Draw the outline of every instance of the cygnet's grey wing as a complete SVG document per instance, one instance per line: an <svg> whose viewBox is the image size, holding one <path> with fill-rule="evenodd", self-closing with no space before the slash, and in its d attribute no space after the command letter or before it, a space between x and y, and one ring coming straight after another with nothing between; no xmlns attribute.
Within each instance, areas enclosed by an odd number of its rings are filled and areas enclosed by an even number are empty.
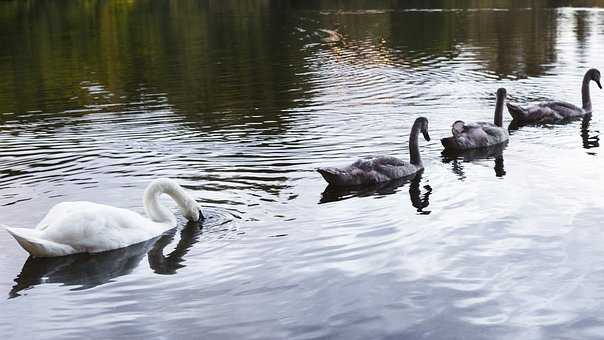
<svg viewBox="0 0 604 340"><path fill-rule="evenodd" d="M484 130L482 124L478 123L470 123L465 125L462 133L458 135L458 143L466 148L470 148L481 147L485 146L489 144L489 138L488 134Z"/></svg>
<svg viewBox="0 0 604 340"><path fill-rule="evenodd" d="M570 103L561 101L550 101L552 102L547 102L539 104L540 107L548 108L556 112L561 116L565 118L570 118L583 116L585 112L583 109L576 106Z"/></svg>
<svg viewBox="0 0 604 340"><path fill-rule="evenodd" d="M465 124L461 132L455 134L452 140L447 140L443 141L443 146L460 150L467 150L469 149L486 147L501 143L508 139L508 134L506 130L491 123L480 122L471 123Z"/></svg>
<svg viewBox="0 0 604 340"><path fill-rule="evenodd" d="M374 169L374 165L372 159L360 159L349 165L341 168L331 167L318 168L317 170L329 184L340 186L351 186L372 183L377 183L379 177Z"/></svg>
<svg viewBox="0 0 604 340"><path fill-rule="evenodd" d="M396 157L382 156L373 159L375 171L390 179L395 179L407 176L412 174L417 171L417 167Z"/></svg>
<svg viewBox="0 0 604 340"><path fill-rule="evenodd" d="M542 106L551 107L552 109L556 108L560 108L560 107L576 111L581 111L583 110L579 107L573 104L567 102L561 101L551 101L549 102L545 102L540 104L540 106Z"/></svg>
<svg viewBox="0 0 604 340"><path fill-rule="evenodd" d="M388 180L376 170L376 164L374 159L369 158L367 159L360 159L348 166L338 169L338 176L336 184L343 185L359 185L379 183Z"/></svg>
<svg viewBox="0 0 604 340"><path fill-rule="evenodd" d="M487 135L490 141L489 144L497 144L505 141L509 139L509 134L507 130L494 124L490 123L482 122L477 123Z"/></svg>
<svg viewBox="0 0 604 340"><path fill-rule="evenodd" d="M370 171L374 170L375 165L374 162L374 158L362 158L364 159L359 159L349 166L347 168L351 171L355 169L367 172Z"/></svg>
<svg viewBox="0 0 604 340"><path fill-rule="evenodd" d="M532 106L527 109L527 113L525 119L530 122L543 123L549 123L558 121L562 120L566 117L559 113L550 106L543 103L538 105Z"/></svg>
<svg viewBox="0 0 604 340"><path fill-rule="evenodd" d="M404 166L408 164L410 164L398 158L389 156L379 156L381 157L377 157L372 160L375 165L378 166Z"/></svg>

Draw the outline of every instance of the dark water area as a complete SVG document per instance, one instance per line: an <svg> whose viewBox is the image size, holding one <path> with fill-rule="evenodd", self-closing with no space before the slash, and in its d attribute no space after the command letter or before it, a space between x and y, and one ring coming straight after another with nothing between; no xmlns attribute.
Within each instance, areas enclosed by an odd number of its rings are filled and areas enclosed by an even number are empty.
<svg viewBox="0 0 604 340"><path fill-rule="evenodd" d="M561 125L514 128L506 147L463 155L443 155L439 139L450 135L453 121L492 121L497 87L506 87L510 102L525 103L553 98L581 104L580 82L587 68L604 66L604 1L313 1L13 0L0 2L0 224L33 228L53 205L63 201L89 200L143 212L142 191L153 178L174 177L203 207L208 219L202 226L188 224L180 215L177 229L142 244L97 255L80 255L51 259L32 259L4 230L0 231L0 331L4 338L108 338L313 339L599 339L604 337L604 246L600 136L604 123L598 111L604 106L604 92L592 85L593 117ZM408 159L407 141L413 120L421 116L429 118L432 141L419 143L426 171L411 179L371 187L340 190L328 188L315 167L346 164L360 157L385 154ZM512 120L505 110L504 126Z"/></svg>

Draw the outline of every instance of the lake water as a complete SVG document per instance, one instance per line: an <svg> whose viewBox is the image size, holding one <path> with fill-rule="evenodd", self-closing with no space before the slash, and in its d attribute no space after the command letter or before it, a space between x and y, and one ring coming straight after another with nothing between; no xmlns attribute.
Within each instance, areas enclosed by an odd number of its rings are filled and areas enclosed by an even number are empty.
<svg viewBox="0 0 604 340"><path fill-rule="evenodd" d="M147 243L97 256L82 255L56 259L31 259L4 230L0 230L0 333L5 338L155 338L198 337L216 339L575 339L604 338L604 247L603 160L599 140L604 121L597 111L604 106L604 93L592 83L593 119L562 125L513 129L509 143L500 155L443 156L439 139L449 135L453 121L492 120L497 87L506 87L511 102L524 103L553 98L581 104L580 81L588 67L604 68L604 11L595 7L601 1L479 1L315 1L11 0L0 2L0 224L33 228L54 203L84 199L142 211L142 192L152 178L174 177L203 205L208 218L201 228L179 217L179 228ZM429 118L432 141L419 143L426 170L413 180L364 190L332 192L314 168L348 163L359 157L384 154L408 158L407 140L411 124L419 115ZM506 109L504 124L511 122Z"/></svg>

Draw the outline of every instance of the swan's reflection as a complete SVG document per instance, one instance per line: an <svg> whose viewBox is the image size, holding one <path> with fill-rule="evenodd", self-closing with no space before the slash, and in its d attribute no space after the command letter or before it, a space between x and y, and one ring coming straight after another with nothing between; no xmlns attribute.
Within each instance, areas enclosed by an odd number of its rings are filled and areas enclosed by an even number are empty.
<svg viewBox="0 0 604 340"><path fill-rule="evenodd" d="M322 197L319 203L324 203L338 201L348 199L354 197L365 197L375 195L387 195L396 193L398 188L409 183L409 195L412 206L421 214L430 214L430 211L423 210L429 206L429 197L432 192L432 188L427 184L423 186L425 193L421 194L422 188L421 184L422 178L422 174L418 173L413 176L378 184L368 186L348 187L342 187L328 186L322 194Z"/></svg>
<svg viewBox="0 0 604 340"><path fill-rule="evenodd" d="M460 180L464 181L466 177L463 162L470 162L483 159L494 159L494 169L496 177L504 177L506 173L504 166L503 152L507 146L507 143L503 143L495 146L468 150L463 152L442 151L442 163L451 163L451 171L456 174Z"/></svg>
<svg viewBox="0 0 604 340"><path fill-rule="evenodd" d="M198 242L199 237L202 233L202 229L198 227L195 223L191 222L180 232L180 239L174 250L165 256L163 252L165 247L171 243L174 238L175 231L171 236L165 235L157 240L152 248L147 254L150 267L158 274L175 274L178 269L185 267L184 263L184 258L194 243Z"/></svg>
<svg viewBox="0 0 604 340"><path fill-rule="evenodd" d="M580 133L582 140L583 148L586 149L599 148L599 130L591 130L590 125L592 118L592 114L587 114L580 118L581 122ZM512 122L509 126L509 131L518 130L521 126ZM569 122L578 120L579 119L574 119L555 124L547 124L550 125L561 125ZM595 155L596 153L592 151L589 151L588 154Z"/></svg>
<svg viewBox="0 0 604 340"><path fill-rule="evenodd" d="M587 149L598 148L599 146L599 130L590 130L590 123L593 115L589 114L583 117L581 127L581 135L583 144L583 148ZM588 152L589 154L593 155L597 154L594 152Z"/></svg>
<svg viewBox="0 0 604 340"><path fill-rule="evenodd" d="M77 290L88 289L106 283L115 278L129 274L138 266L143 257L147 254L150 267L158 274L174 274L179 269L183 267L184 257L194 243L198 241L199 236L202 232L198 223L189 223L180 232L180 239L174 250L167 255L163 254L163 249L172 242L176 233L176 228L156 238L124 248L118 249L97 254L80 254L51 258L40 258L28 257L20 273L15 280L15 284L9 294L9 298L17 297L22 290L44 283L61 283L68 286L77 285Z"/></svg>
<svg viewBox="0 0 604 340"><path fill-rule="evenodd" d="M426 192L421 196L421 174L419 174L410 182L409 193L410 199L413 207L416 208L416 211L421 214L426 215L430 214L431 211L423 210L429 206L429 197L432 192L432 188L428 185L424 185L423 188Z"/></svg>

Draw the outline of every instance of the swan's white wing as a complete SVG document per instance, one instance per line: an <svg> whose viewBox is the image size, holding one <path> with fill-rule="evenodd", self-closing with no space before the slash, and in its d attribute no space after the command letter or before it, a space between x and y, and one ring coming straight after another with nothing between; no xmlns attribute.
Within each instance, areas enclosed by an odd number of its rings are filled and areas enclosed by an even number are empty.
<svg viewBox="0 0 604 340"><path fill-rule="evenodd" d="M41 239L38 231L34 229L20 228L13 228L5 227L9 234L14 237L21 246L32 255L37 257L60 256L72 254L77 252L75 249L68 245L58 243L42 239Z"/></svg>
<svg viewBox="0 0 604 340"><path fill-rule="evenodd" d="M70 245L79 252L97 252L124 247L153 238L172 226L153 222L132 211L89 202L66 202L53 207L38 226L41 238L57 243Z"/></svg>

